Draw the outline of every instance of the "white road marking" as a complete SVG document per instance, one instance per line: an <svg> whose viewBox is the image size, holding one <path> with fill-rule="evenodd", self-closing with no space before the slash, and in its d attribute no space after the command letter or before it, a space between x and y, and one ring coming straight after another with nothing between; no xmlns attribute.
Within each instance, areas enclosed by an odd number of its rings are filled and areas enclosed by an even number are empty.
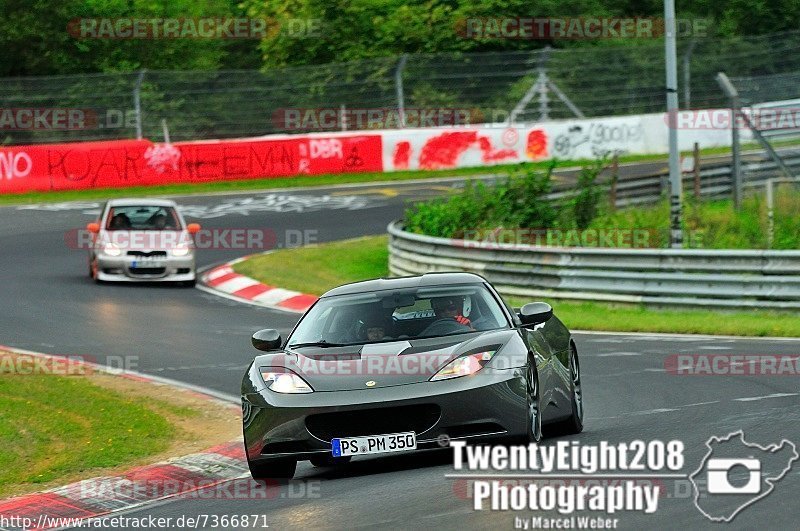
<svg viewBox="0 0 800 531"><path fill-rule="evenodd" d="M632 352L620 351L611 352L598 354L597 353L596 357L606 357L627 356L640 356L642 352Z"/></svg>
<svg viewBox="0 0 800 531"><path fill-rule="evenodd" d="M779 398L795 396L800 396L800 393L775 393L775 394L753 397L737 398L733 399L734 401L745 402L764 400L764 399Z"/></svg>
<svg viewBox="0 0 800 531"><path fill-rule="evenodd" d="M694 407L706 405L716 404L720 403L719 399L714 401L701 402L690 404L688 404L680 407Z"/></svg>
<svg viewBox="0 0 800 531"><path fill-rule="evenodd" d="M701 346L696 348L699 350L729 350L732 348L728 346L720 346L710 345L708 346Z"/></svg>
<svg viewBox="0 0 800 531"><path fill-rule="evenodd" d="M635 332L593 331L591 330L573 330L573 334L584 335L615 336L626 337L637 337L644 340L662 341L666 340L691 342L696 341L714 340L749 341L782 341L799 342L800 338L796 337L764 337L742 336L720 335L693 334L657 333ZM624 342L621 340L610 339L605 341L596 341L599 342Z"/></svg>
<svg viewBox="0 0 800 531"><path fill-rule="evenodd" d="M631 413L631 415L647 415L668 412L672 412L679 411L679 408L658 408L656 409L648 410Z"/></svg>

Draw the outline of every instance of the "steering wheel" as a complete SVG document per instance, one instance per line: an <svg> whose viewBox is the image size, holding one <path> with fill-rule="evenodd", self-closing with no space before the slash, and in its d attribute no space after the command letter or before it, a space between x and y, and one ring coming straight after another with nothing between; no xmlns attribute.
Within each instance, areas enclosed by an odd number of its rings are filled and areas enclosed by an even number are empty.
<svg viewBox="0 0 800 531"><path fill-rule="evenodd" d="M455 318L447 317L434 320L420 335L428 336L429 335L443 335L459 331L463 328L467 329L471 328L458 322Z"/></svg>

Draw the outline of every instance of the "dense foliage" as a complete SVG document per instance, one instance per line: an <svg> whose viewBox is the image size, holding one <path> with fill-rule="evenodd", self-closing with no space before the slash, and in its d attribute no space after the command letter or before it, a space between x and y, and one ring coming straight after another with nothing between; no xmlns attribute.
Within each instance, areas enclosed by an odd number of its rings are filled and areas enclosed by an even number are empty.
<svg viewBox="0 0 800 531"><path fill-rule="evenodd" d="M512 172L508 178L493 185L469 182L463 190L446 197L416 204L408 208L405 214L405 226L408 231L432 236L502 243L524 243L548 245L633 246L664 248L669 247L669 205L666 197L657 204L623 209L615 211L608 206L608 186L598 184L597 179L604 166L603 160L581 169L574 193L546 200L551 188L549 172L523 169ZM730 200L698 201L687 195L684 206L684 246L692 248L736 249L767 248L767 212L762 190L745 197L741 211L736 212ZM776 195L773 249L795 249L800 247L800 236L796 229L800 213L800 188L786 185ZM610 239L597 239L598 234L611 235ZM636 232L635 240L624 235Z"/></svg>
<svg viewBox="0 0 800 531"><path fill-rule="evenodd" d="M520 0L73 0L0 0L0 45L4 52L0 60L0 76L32 75L148 69L191 69L252 68L337 62L418 52L446 52L538 49L550 43L559 46L588 46L618 44L610 41L553 43L537 40L491 39L477 40L459 38L459 21L474 17L643 16L660 17L663 9L661 0L543 0L534 4ZM81 17L169 17L264 17L286 24L289 20L308 19L320 20L322 25L316 33L300 38L292 32L272 31L263 41L228 39L172 39L158 40L124 39L76 39L66 30L69 22ZM800 17L800 0L743 0L678 0L678 18L702 17L712 19L710 33L719 36L764 34L796 29ZM636 41L626 41L626 45L636 46Z"/></svg>

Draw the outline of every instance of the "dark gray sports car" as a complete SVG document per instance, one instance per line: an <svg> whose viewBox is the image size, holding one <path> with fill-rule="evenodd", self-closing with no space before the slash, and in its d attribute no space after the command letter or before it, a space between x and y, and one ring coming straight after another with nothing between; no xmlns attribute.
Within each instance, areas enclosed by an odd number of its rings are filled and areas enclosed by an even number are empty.
<svg viewBox="0 0 800 531"><path fill-rule="evenodd" d="M254 359L242 382L244 439L249 467L254 478L292 478L298 460L309 460L318 467L345 463L353 456L399 452L445 446L450 439L535 442L541 440L543 424L548 432L579 433L583 426L583 401L577 350L569 332L546 303L531 303L514 312L483 277L466 273L430 273L422 276L372 280L342 286L329 291L304 315L284 342L276 330L261 330L252 337L254 347L265 352Z"/></svg>

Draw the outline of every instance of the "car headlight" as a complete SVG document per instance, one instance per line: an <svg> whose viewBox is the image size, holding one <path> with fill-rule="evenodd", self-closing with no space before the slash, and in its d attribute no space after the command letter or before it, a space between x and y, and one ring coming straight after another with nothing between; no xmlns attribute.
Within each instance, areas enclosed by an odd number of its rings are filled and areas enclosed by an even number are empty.
<svg viewBox="0 0 800 531"><path fill-rule="evenodd" d="M272 367L261 367L260 371L262 378L269 389L278 393L294 394L303 393L310 393L314 391L300 376L286 369L279 369Z"/></svg>
<svg viewBox="0 0 800 531"><path fill-rule="evenodd" d="M121 255L121 250L116 244L108 242L104 245L103 250L104 254L115 257Z"/></svg>
<svg viewBox="0 0 800 531"><path fill-rule="evenodd" d="M189 254L191 248L188 244L182 243L174 247L171 252L172 252L173 256L180 257L185 256Z"/></svg>
<svg viewBox="0 0 800 531"><path fill-rule="evenodd" d="M453 360L435 374L429 381L436 381L466 376L474 374L483 368L493 357L497 351L493 350L463 355Z"/></svg>

